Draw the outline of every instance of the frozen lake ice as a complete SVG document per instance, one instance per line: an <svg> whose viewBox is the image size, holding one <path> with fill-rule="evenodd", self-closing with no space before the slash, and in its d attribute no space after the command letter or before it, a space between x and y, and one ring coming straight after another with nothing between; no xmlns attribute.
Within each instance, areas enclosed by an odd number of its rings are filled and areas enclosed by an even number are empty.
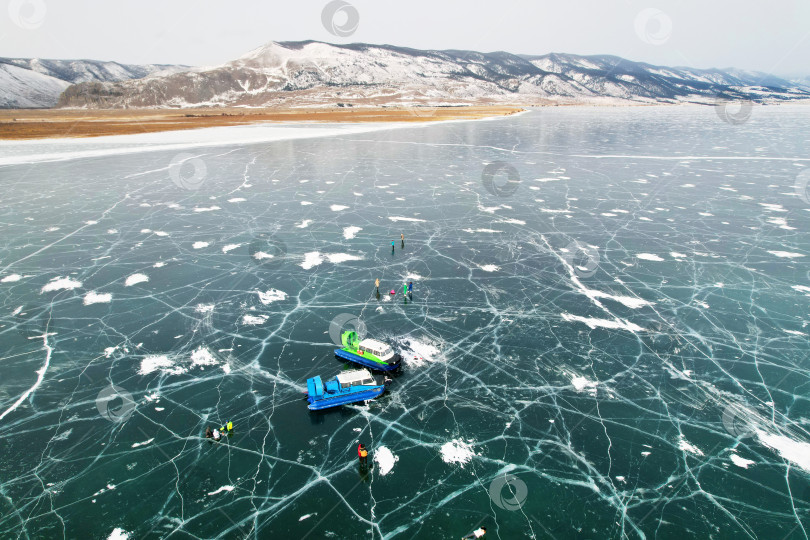
<svg viewBox="0 0 810 540"><path fill-rule="evenodd" d="M756 107L749 122L725 124L710 107L549 108L503 119L388 129L332 126L280 127L242 137L230 131L114 142L82 141L3 146L0 358L0 536L102 538L114 537L457 538L484 524L491 538L807 538L810 521L810 378L808 370L810 219L810 107ZM308 376L332 377L346 367L333 356L333 323L360 325L402 353L405 365L386 394L373 402L315 414L302 398ZM203 432L232 420L234 434L218 444L203 439ZM357 468L357 440L371 448L370 469ZM412 299L400 293L406 281L415 282Z"/></svg>

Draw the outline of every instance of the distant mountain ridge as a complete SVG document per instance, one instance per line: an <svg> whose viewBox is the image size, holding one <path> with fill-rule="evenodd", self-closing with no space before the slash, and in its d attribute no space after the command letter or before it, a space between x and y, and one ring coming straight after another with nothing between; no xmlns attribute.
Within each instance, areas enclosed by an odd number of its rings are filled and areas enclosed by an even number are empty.
<svg viewBox="0 0 810 540"><path fill-rule="evenodd" d="M45 108L55 106L62 91L72 84L95 81L102 82L120 81L139 78L158 73L169 73L190 68L186 66L162 65L141 65L121 64L117 62L88 60L64 60L0 58L0 108Z"/></svg>
<svg viewBox="0 0 810 540"><path fill-rule="evenodd" d="M356 44L338 45L314 41L271 42L221 66L150 71L147 75L109 78L99 76L64 88L57 105L64 107L118 108L129 107L270 106L317 107L341 105L376 106L437 106L486 103L525 105L593 103L711 103L718 99L747 99L761 103L810 98L810 85L765 74L732 69L702 69L661 67L608 55L586 56L554 53L538 56L456 50L422 50L388 45Z"/></svg>

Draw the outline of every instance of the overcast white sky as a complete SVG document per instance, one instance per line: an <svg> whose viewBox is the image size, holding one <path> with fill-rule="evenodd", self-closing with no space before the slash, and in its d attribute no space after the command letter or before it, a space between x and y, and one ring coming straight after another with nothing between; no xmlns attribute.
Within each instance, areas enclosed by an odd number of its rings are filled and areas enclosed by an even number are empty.
<svg viewBox="0 0 810 540"><path fill-rule="evenodd" d="M329 0L243 1L231 2L204 0L1 0L9 8L0 13L0 56L69 59L84 58L134 63L176 63L192 65L214 65L231 60L268 41L315 39L335 43L366 42L434 49L472 49L486 52L500 50L525 54L560 52L583 54L611 54L656 64L701 67L735 67L779 74L810 74L810 0L684 0L680 1L586 0L502 0L492 1L428 0L346 0L356 9L360 21L354 34L338 38L325 28L320 17ZM336 23L343 24L347 12L339 12Z"/></svg>

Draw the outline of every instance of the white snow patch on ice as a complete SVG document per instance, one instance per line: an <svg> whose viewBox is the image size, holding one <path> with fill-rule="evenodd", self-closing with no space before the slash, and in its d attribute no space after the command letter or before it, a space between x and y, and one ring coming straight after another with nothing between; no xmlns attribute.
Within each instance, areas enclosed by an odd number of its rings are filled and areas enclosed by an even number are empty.
<svg viewBox="0 0 810 540"><path fill-rule="evenodd" d="M351 261L362 260L362 257L354 255L342 253L337 253L333 254L326 254L326 256L330 262L334 264L338 264L342 262Z"/></svg>
<svg viewBox="0 0 810 540"><path fill-rule="evenodd" d="M771 254L781 258L795 258L804 257L804 255L799 253L783 251L767 251Z"/></svg>
<svg viewBox="0 0 810 540"><path fill-rule="evenodd" d="M127 278L125 282L125 286L132 286L144 282L148 282L149 280L148 276L144 274L140 273L135 274L131 275Z"/></svg>
<svg viewBox="0 0 810 540"><path fill-rule="evenodd" d="M571 322L581 322L587 325L589 328L594 329L598 327L612 329L621 329L633 332L645 331L643 328L633 323L619 319L613 320L600 319L589 317L578 316L567 313L562 313L561 316L564 320Z"/></svg>
<svg viewBox="0 0 810 540"><path fill-rule="evenodd" d="M388 219L395 222L403 221L408 222L423 222L426 220L415 218L406 217L394 216L389 216Z"/></svg>
<svg viewBox="0 0 810 540"><path fill-rule="evenodd" d="M147 445L151 443L156 439L153 438L139 443L133 443L131 446L131 448L135 448Z"/></svg>
<svg viewBox="0 0 810 540"><path fill-rule="evenodd" d="M19 281L21 279L21 275L17 274L11 274L0 279L0 282L4 283L15 282Z"/></svg>
<svg viewBox="0 0 810 540"><path fill-rule="evenodd" d="M186 369L174 365L174 362L164 355L151 355L146 357L141 361L141 365L139 371L139 375L146 375L158 370L162 371L166 373L175 375L184 373Z"/></svg>
<svg viewBox="0 0 810 540"><path fill-rule="evenodd" d="M233 491L234 487L235 486L229 485L225 485L212 492L208 493L209 496L219 494L217 493L225 492L229 492Z"/></svg>
<svg viewBox="0 0 810 540"><path fill-rule="evenodd" d="M657 255L648 253L642 253L637 255L637 258L645 260L659 262L664 261L664 259Z"/></svg>
<svg viewBox="0 0 810 540"><path fill-rule="evenodd" d="M99 303L109 303L112 298L112 293L97 293L93 291L89 291L85 296L83 301L84 305L89 305Z"/></svg>
<svg viewBox="0 0 810 540"><path fill-rule="evenodd" d="M779 204L763 203L757 203L768 211L785 212L787 211L783 206Z"/></svg>
<svg viewBox="0 0 810 540"><path fill-rule="evenodd" d="M242 325L249 325L256 326L264 324L269 318L267 315L257 315L259 316L249 314L245 314L242 319Z"/></svg>
<svg viewBox="0 0 810 540"><path fill-rule="evenodd" d="M107 540L129 540L130 537L130 533L126 532L123 528L115 528L112 532L108 537Z"/></svg>
<svg viewBox="0 0 810 540"><path fill-rule="evenodd" d="M384 446L379 446L374 452L374 459L378 466L378 470L383 476L388 474L393 468L396 462L400 459L392 453L391 450Z"/></svg>
<svg viewBox="0 0 810 540"><path fill-rule="evenodd" d="M581 392L587 389L592 392L595 392L599 382L589 380L583 376L575 375L571 378L571 383L578 392Z"/></svg>
<svg viewBox="0 0 810 540"><path fill-rule="evenodd" d="M192 364L196 366L205 365L215 365L219 363L217 359L213 355L209 349L203 346L200 346L191 354L190 359L192 360Z"/></svg>
<svg viewBox="0 0 810 540"><path fill-rule="evenodd" d="M683 451L689 452L695 455L702 456L705 454L701 450L689 442L681 435L679 439L679 448Z"/></svg>
<svg viewBox="0 0 810 540"><path fill-rule="evenodd" d="M407 345L407 348L400 351L403 362L410 367L420 367L429 362L434 362L440 353L439 349L434 345L430 343L421 342L417 340L410 339Z"/></svg>
<svg viewBox="0 0 810 540"><path fill-rule="evenodd" d="M209 246L209 242L199 241L198 241L193 244L193 249L201 249L206 247Z"/></svg>
<svg viewBox="0 0 810 540"><path fill-rule="evenodd" d="M320 253L321 252L309 252L304 255L304 260L300 265L303 269L307 270L319 265L324 261Z"/></svg>
<svg viewBox="0 0 810 540"><path fill-rule="evenodd" d="M773 433L767 433L763 431L757 430L756 433L761 443L775 451L783 458L795 464L804 470L810 473L810 443L806 442L798 441L784 435Z"/></svg>
<svg viewBox="0 0 810 540"><path fill-rule="evenodd" d="M444 444L441 448L441 454L442 458L445 463L457 463L463 466L465 464L471 461L474 455L471 444L465 442L460 439L455 439Z"/></svg>
<svg viewBox="0 0 810 540"><path fill-rule="evenodd" d="M362 260L361 256L342 253L322 254L319 252L309 252L304 255L304 261L299 265L304 269L310 269L323 263L325 257L331 264L338 264L342 262L351 261Z"/></svg>
<svg viewBox="0 0 810 540"><path fill-rule="evenodd" d="M345 239L352 239L356 237L357 232L361 231L363 229L360 227L354 226L350 226L343 229L343 235Z"/></svg>
<svg viewBox="0 0 810 540"><path fill-rule="evenodd" d="M613 300L621 303L627 307L632 309L636 309L647 305L651 305L652 303L646 300L640 298L628 296L619 296L592 289L584 288L582 290L584 294L590 298L603 298Z"/></svg>
<svg viewBox="0 0 810 540"><path fill-rule="evenodd" d="M276 289L269 289L268 291L264 292L257 290L255 291L259 297L260 302L265 305L269 304L276 301L284 300L289 296L286 292Z"/></svg>
<svg viewBox="0 0 810 540"><path fill-rule="evenodd" d="M756 464L753 460L746 459L734 453L733 452L730 456L731 461L736 465L741 468L748 469L750 465Z"/></svg>
<svg viewBox="0 0 810 540"><path fill-rule="evenodd" d="M82 283L78 281L68 278L58 277L54 278L41 289L41 293L54 291L61 290L71 290L82 286Z"/></svg>

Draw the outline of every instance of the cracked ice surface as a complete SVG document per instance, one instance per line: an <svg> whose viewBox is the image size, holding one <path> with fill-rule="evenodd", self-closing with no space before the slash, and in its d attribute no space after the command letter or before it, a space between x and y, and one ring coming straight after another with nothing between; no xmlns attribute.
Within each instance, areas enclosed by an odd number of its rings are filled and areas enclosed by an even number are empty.
<svg viewBox="0 0 810 540"><path fill-rule="evenodd" d="M159 537L457 538L483 523L491 538L807 538L810 525L810 379L808 375L810 207L793 187L810 163L806 133L810 112L806 107L757 107L748 123L723 124L711 108L637 108L544 110L487 122L461 122L238 146L183 148L205 163L205 179L194 189L184 189L168 175L177 149L115 154L114 150L56 162L4 166L0 258L0 378L0 537L94 538ZM405 360L388 393L374 401L313 415L301 396L308 376L332 377L345 366L333 357L329 322L342 313L361 318L370 335L394 344ZM483 187L483 167L497 161L510 163L522 178L513 195L495 196ZM506 506L489 487L509 473L526 484L520 508ZM216 443L202 438L206 425L216 429L231 419L233 434ZM370 447L369 469L359 469L355 450L358 439ZM573 241L599 253L595 267L571 249ZM131 399L101 400L110 383ZM412 299L400 293L406 281L415 281ZM374 279L381 279L381 298L374 294Z"/></svg>

